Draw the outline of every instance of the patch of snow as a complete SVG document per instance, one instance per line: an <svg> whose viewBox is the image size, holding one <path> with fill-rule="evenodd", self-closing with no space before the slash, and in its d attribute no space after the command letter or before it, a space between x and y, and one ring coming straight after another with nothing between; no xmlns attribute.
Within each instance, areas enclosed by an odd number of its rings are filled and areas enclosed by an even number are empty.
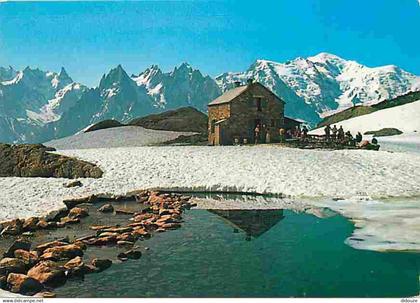
<svg viewBox="0 0 420 303"><path fill-rule="evenodd" d="M138 126L122 126L113 128L103 129L85 133L83 132L79 132L75 135L64 138L51 141L43 144L59 149L77 149L100 148L108 148L126 146L124 147L133 146L141 146L161 143L167 141L172 140L182 135L189 135L193 133L185 132L175 132L146 129Z"/></svg>
<svg viewBox="0 0 420 303"><path fill-rule="evenodd" d="M107 89L103 92L101 93L102 97L106 98L110 98L117 95L119 91L119 88L117 87L113 87L108 89Z"/></svg>
<svg viewBox="0 0 420 303"><path fill-rule="evenodd" d="M19 83L23 77L23 75L24 75L22 71L19 71L15 77L16 78L14 78L10 80L1 82L1 84L7 86L7 85L11 85Z"/></svg>

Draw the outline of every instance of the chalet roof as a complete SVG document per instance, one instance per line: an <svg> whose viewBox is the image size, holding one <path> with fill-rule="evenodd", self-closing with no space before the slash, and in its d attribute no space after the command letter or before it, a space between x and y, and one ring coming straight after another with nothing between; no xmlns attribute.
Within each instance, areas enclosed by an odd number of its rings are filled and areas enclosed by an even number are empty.
<svg viewBox="0 0 420 303"><path fill-rule="evenodd" d="M234 99L245 91L251 86L254 85L258 85L262 87L266 90L271 94L275 96L279 101L284 103L285 102L281 99L270 90L260 83L257 82L253 82L253 83L237 87L234 88L227 91L223 94L208 104L208 106L223 104L231 102Z"/></svg>
<svg viewBox="0 0 420 303"><path fill-rule="evenodd" d="M216 105L221 104L228 103L232 100L238 96L248 88L248 85L246 85L242 86L236 87L227 91L223 94L208 104L209 105Z"/></svg>

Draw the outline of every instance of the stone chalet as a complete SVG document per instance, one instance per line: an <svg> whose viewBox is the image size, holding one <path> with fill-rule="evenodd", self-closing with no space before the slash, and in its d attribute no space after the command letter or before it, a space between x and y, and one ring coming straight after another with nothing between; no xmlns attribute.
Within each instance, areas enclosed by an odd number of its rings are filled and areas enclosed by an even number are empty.
<svg viewBox="0 0 420 303"><path fill-rule="evenodd" d="M291 128L290 125L294 127L301 122L284 117L284 106L285 102L264 86L257 82L248 81L246 85L240 85L237 81L234 88L226 92L208 104L208 115L209 119L208 128L208 140L210 145L229 145L237 143L255 143L255 129L257 125L262 126L261 137L265 138L265 134L269 131L272 143L279 139L279 128Z"/></svg>

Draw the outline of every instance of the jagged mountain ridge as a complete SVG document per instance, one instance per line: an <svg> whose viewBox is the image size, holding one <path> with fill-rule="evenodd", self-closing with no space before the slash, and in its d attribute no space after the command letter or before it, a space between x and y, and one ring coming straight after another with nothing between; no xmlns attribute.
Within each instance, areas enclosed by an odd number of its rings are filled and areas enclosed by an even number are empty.
<svg viewBox="0 0 420 303"><path fill-rule="evenodd" d="M79 83L75 83L69 76L63 67L59 73L42 71L38 69L32 69L28 67L21 71L16 71L10 67L7 69L0 69L0 123L1 127L0 134L0 141L7 142L24 142L36 140L41 127L48 123L59 120L64 112L73 106L87 88Z"/></svg>
<svg viewBox="0 0 420 303"><path fill-rule="evenodd" d="M392 97L401 95L411 90L420 90L419 77L408 73L395 66L369 68L352 61L347 61L331 54L321 53L314 57L300 58L283 63L261 60L254 62L247 71L238 73L225 73L214 79L191 67L188 63L184 63L169 72L163 72L156 64L136 75L129 76L121 65L104 74L97 87L89 88L73 81L63 68L60 73L47 72L28 68L22 71L16 71L12 68L0 68L0 142L40 142L73 134L93 123L107 119L115 119L123 122L152 113L191 105L202 111L206 111L207 104L222 93L233 86L235 80L245 82L248 78L252 78L267 86L286 101L286 115L315 123L327 114L357 104L373 104Z"/></svg>

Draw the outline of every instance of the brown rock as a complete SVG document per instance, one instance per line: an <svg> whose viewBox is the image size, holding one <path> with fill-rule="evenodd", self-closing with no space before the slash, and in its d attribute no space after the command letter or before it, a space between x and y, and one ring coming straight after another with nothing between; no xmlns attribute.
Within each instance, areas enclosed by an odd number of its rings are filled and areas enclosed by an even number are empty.
<svg viewBox="0 0 420 303"><path fill-rule="evenodd" d="M0 275L6 275L6 276L10 273L25 273L26 271L25 267L26 269L25 263L21 260L17 258L3 258L0 262Z"/></svg>
<svg viewBox="0 0 420 303"><path fill-rule="evenodd" d="M23 230L28 231L33 231L37 229L37 224L39 220L37 217L31 217L27 219L26 219L23 224Z"/></svg>
<svg viewBox="0 0 420 303"><path fill-rule="evenodd" d="M66 245L70 244L68 242L60 241L53 241L45 243L38 245L35 250L41 254L47 249L53 247Z"/></svg>
<svg viewBox="0 0 420 303"><path fill-rule="evenodd" d="M27 267L31 267L36 264L36 263L38 260L38 256L36 252L32 251L27 251L22 249L18 249L14 251L14 257L20 259L24 262Z"/></svg>
<svg viewBox="0 0 420 303"><path fill-rule="evenodd" d="M27 276L27 275L22 274L12 273L8 275L7 282L11 292L18 293L26 295L33 295L39 292L44 289L43 285L38 281L37 280Z"/></svg>
<svg viewBox="0 0 420 303"><path fill-rule="evenodd" d="M41 252L41 253L48 248L54 247L57 246L61 246L69 244L69 242L67 242L55 240L56 241L53 241L41 244L36 247L36 251Z"/></svg>
<svg viewBox="0 0 420 303"><path fill-rule="evenodd" d="M90 229L95 230L102 230L116 227L118 226L112 225L94 225L90 226Z"/></svg>
<svg viewBox="0 0 420 303"><path fill-rule="evenodd" d="M130 233L123 233L125 234L118 235L116 239L118 241L125 241L134 242L138 239L135 236Z"/></svg>
<svg viewBox="0 0 420 303"><path fill-rule="evenodd" d="M82 178L89 177L98 178L102 176L103 172L95 165L84 161L69 157L47 152L55 149L45 147L41 144L19 144L15 145L5 144L0 144L0 159L3 159L0 163L0 176L5 177L15 176L16 177L46 177L69 178Z"/></svg>
<svg viewBox="0 0 420 303"><path fill-rule="evenodd" d="M116 237L120 235L119 233L111 232L100 232L98 236L99 237Z"/></svg>
<svg viewBox="0 0 420 303"><path fill-rule="evenodd" d="M76 239L76 241L83 242L83 241L91 239L96 237L96 235L86 235L88 236L84 236Z"/></svg>
<svg viewBox="0 0 420 303"><path fill-rule="evenodd" d="M72 244L67 244L69 245L58 246L52 247L45 250L44 251L40 258L40 259L45 260L56 260L54 261L62 260L66 260L74 258L78 256L83 256L83 252L82 248L78 245Z"/></svg>
<svg viewBox="0 0 420 303"><path fill-rule="evenodd" d="M89 245L102 246L112 244L116 242L116 237L99 237L101 238L97 238L85 241L85 243Z"/></svg>
<svg viewBox="0 0 420 303"><path fill-rule="evenodd" d="M37 222L36 227L36 229L47 229L49 226L48 222L46 221L47 220L41 219Z"/></svg>
<svg viewBox="0 0 420 303"><path fill-rule="evenodd" d="M84 264L82 258L79 256L78 256L68 261L64 266L64 268L69 269L77 268L78 267L82 267Z"/></svg>
<svg viewBox="0 0 420 303"><path fill-rule="evenodd" d="M154 215L150 213L145 213L137 215L134 217L134 221L136 222L140 222L144 220L151 219L149 218L154 218Z"/></svg>
<svg viewBox="0 0 420 303"><path fill-rule="evenodd" d="M121 233L119 234L123 233L130 232L134 229L131 227L116 227L112 228L109 228L101 230L101 232L106 232L117 233Z"/></svg>
<svg viewBox="0 0 420 303"><path fill-rule="evenodd" d="M115 210L116 214L128 215L132 215L136 212L130 211L129 211L121 209L117 209Z"/></svg>
<svg viewBox="0 0 420 303"><path fill-rule="evenodd" d="M55 221L56 222L67 215L69 211L66 207L65 207L55 210L49 212L44 218L47 222Z"/></svg>
<svg viewBox="0 0 420 303"><path fill-rule="evenodd" d="M61 219L61 223L65 225L66 224L76 224L80 223L80 218L73 218L65 217Z"/></svg>
<svg viewBox="0 0 420 303"><path fill-rule="evenodd" d="M17 235L22 233L23 229L23 225L24 221L19 219L13 219L15 220L1 222L0 224L3 229L2 230L0 234L1 235Z"/></svg>
<svg viewBox="0 0 420 303"><path fill-rule="evenodd" d="M143 238L150 238L151 235L143 228L136 228L133 230L133 234L136 235L137 235Z"/></svg>
<svg viewBox="0 0 420 303"><path fill-rule="evenodd" d="M165 198L161 196L158 195L160 194L152 192L154 193L151 193L147 201L150 204L159 204L165 202Z"/></svg>
<svg viewBox="0 0 420 303"><path fill-rule="evenodd" d="M141 251L137 250L128 250L128 251L120 253L117 257L120 259L138 259L140 258L142 254Z"/></svg>
<svg viewBox="0 0 420 303"><path fill-rule="evenodd" d="M83 186L82 182L78 180L74 181L68 183L63 186L66 188L79 187Z"/></svg>
<svg viewBox="0 0 420 303"><path fill-rule="evenodd" d="M100 271L106 270L107 268L111 267L112 263L112 261L108 259L100 259L96 258L92 260L91 264L95 267Z"/></svg>
<svg viewBox="0 0 420 303"><path fill-rule="evenodd" d="M88 216L88 210L83 208L75 207L69 211L68 218L72 219L76 219L81 218Z"/></svg>
<svg viewBox="0 0 420 303"><path fill-rule="evenodd" d="M80 204L85 203L92 203L98 200L98 197L95 195L89 195L91 196L76 198L63 200L63 202L69 210Z"/></svg>
<svg viewBox="0 0 420 303"><path fill-rule="evenodd" d="M99 212L107 213L111 213L114 212L114 208L111 203L110 205L109 203L107 204L105 204L98 209Z"/></svg>
<svg viewBox="0 0 420 303"><path fill-rule="evenodd" d="M13 243L4 254L4 257L14 257L14 252L17 250L24 250L29 251L31 247L31 243L28 241L20 239L17 240L13 242Z"/></svg>
<svg viewBox="0 0 420 303"><path fill-rule="evenodd" d="M181 224L177 223L165 223L162 227L162 228L167 229L177 229L181 227Z"/></svg>
<svg viewBox="0 0 420 303"><path fill-rule="evenodd" d="M64 269L60 267L57 263L50 261L42 261L37 264L29 270L27 275L41 282L42 284L55 287L64 284L67 278Z"/></svg>

